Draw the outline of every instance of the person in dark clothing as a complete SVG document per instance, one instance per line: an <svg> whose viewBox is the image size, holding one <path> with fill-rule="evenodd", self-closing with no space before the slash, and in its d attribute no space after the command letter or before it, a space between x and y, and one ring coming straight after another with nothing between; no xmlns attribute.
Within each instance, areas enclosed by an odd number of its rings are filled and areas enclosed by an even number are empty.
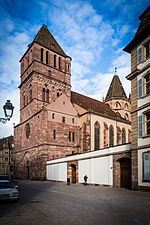
<svg viewBox="0 0 150 225"><path fill-rule="evenodd" d="M86 174L84 177L84 183L85 187L87 184L87 180L88 178Z"/></svg>
<svg viewBox="0 0 150 225"><path fill-rule="evenodd" d="M67 185L70 185L70 178L67 178Z"/></svg>

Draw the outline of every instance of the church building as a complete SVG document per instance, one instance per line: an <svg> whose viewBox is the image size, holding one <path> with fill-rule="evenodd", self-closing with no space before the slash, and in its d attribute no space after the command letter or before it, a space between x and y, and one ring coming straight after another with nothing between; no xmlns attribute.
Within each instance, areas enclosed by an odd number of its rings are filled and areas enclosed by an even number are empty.
<svg viewBox="0 0 150 225"><path fill-rule="evenodd" d="M116 146L124 146L131 141L130 103L130 99L128 99L116 70L104 102L99 101L78 93L71 91L71 57L66 54L54 38L45 25L42 26L31 44L29 44L28 48L20 60L21 66L20 103L20 123L14 127L14 147L15 169L15 177L25 179L47 179L46 161L54 161L66 157L75 156L108 149ZM129 148L125 153L115 152L115 156L112 160L117 160L121 158L130 160L130 152ZM69 167L77 171L77 159L75 162L68 164L68 176L70 172ZM114 173L118 174L117 166ZM77 175L75 181L78 182ZM121 147L115 149L123 149Z"/></svg>

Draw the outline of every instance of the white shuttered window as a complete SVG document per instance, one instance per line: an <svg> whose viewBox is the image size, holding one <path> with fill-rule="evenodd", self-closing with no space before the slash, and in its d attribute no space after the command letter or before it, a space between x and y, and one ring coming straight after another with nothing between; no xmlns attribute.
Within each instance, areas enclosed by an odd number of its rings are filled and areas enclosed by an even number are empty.
<svg viewBox="0 0 150 225"><path fill-rule="evenodd" d="M143 93L143 84L142 79L139 79L138 82L138 98L142 97Z"/></svg>
<svg viewBox="0 0 150 225"><path fill-rule="evenodd" d="M140 115L138 118L138 136L140 139L143 135L143 115Z"/></svg>
<svg viewBox="0 0 150 225"><path fill-rule="evenodd" d="M141 45L137 50L137 62L138 64L142 62L143 60L143 47Z"/></svg>

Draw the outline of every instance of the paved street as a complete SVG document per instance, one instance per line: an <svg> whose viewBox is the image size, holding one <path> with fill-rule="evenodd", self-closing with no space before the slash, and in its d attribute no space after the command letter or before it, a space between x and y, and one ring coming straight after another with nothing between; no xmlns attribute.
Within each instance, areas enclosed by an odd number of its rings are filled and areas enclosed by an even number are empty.
<svg viewBox="0 0 150 225"><path fill-rule="evenodd" d="M32 181L19 181L20 201L13 203L4 203L0 204L0 225L71 225L146 225L150 224L150 192L137 192L123 189L109 188L104 188L96 186L87 186L72 184L70 187L63 183Z"/></svg>

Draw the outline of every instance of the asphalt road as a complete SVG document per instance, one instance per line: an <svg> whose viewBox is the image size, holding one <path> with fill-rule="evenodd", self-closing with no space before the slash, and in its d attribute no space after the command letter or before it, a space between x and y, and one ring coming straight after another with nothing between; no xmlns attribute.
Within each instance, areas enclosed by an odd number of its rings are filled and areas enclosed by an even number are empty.
<svg viewBox="0 0 150 225"><path fill-rule="evenodd" d="M150 192L140 192L114 188L103 188L101 187L88 185L87 187L80 185L72 184L69 186L63 183L32 181L19 181L19 186L20 198L18 202L2 203L0 205L0 225L150 225Z"/></svg>

